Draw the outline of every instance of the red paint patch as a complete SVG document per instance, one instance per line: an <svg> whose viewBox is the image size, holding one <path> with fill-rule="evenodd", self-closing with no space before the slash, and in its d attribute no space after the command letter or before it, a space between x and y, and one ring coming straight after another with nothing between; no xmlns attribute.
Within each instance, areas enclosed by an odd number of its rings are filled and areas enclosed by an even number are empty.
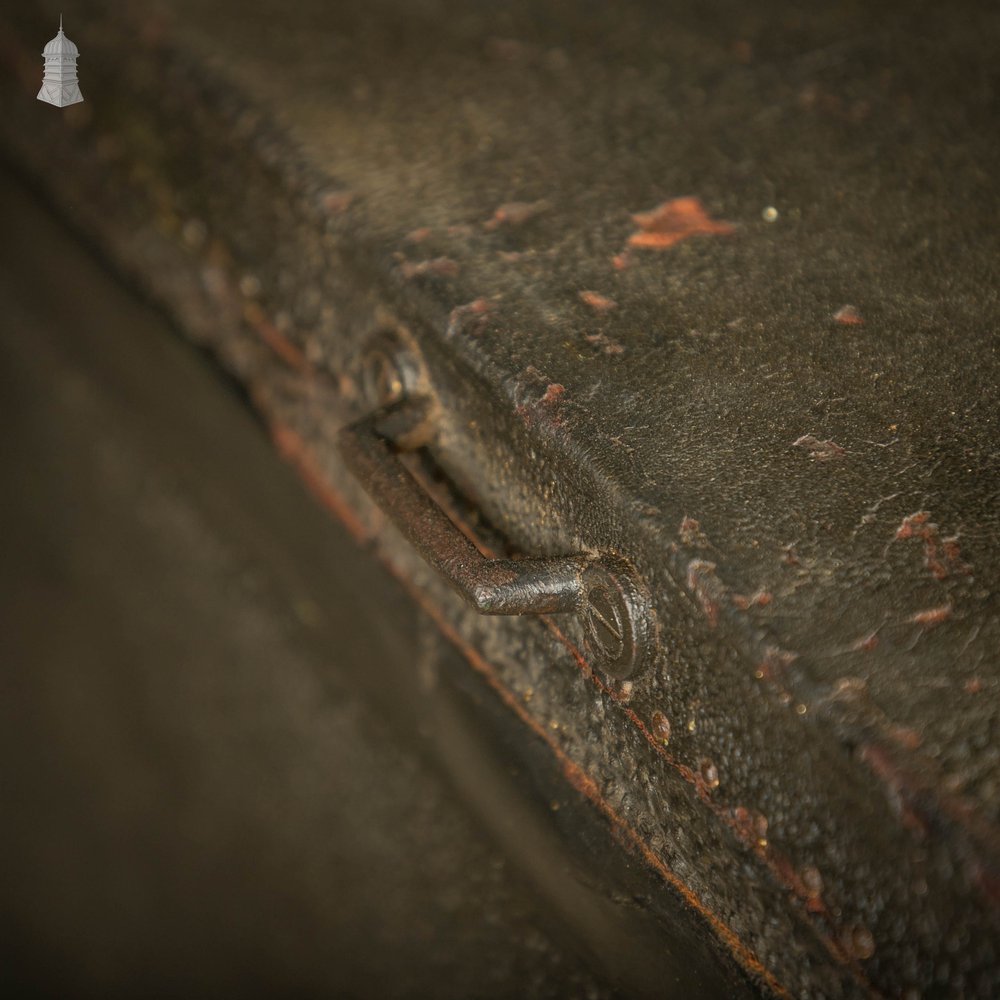
<svg viewBox="0 0 1000 1000"><path fill-rule="evenodd" d="M626 351L623 345L603 334L589 334L585 336L585 340L592 345L601 349L606 355L615 356L623 354Z"/></svg>
<svg viewBox="0 0 1000 1000"><path fill-rule="evenodd" d="M851 647L853 651L864 652L868 652L874 650L878 646L880 641L877 632L872 632L858 640Z"/></svg>
<svg viewBox="0 0 1000 1000"><path fill-rule="evenodd" d="M843 325L864 325L864 320L858 309L852 305L844 305L833 314L834 321Z"/></svg>
<svg viewBox="0 0 1000 1000"><path fill-rule="evenodd" d="M765 649L764 656L759 665L756 673L757 679L773 680L780 679L792 663L799 657L797 653L772 646Z"/></svg>
<svg viewBox="0 0 1000 1000"><path fill-rule="evenodd" d="M911 623L918 624L927 628L932 628L943 623L951 617L953 607L949 604L919 612L911 616L908 620Z"/></svg>
<svg viewBox="0 0 1000 1000"><path fill-rule="evenodd" d="M550 209L551 204L543 199L535 202L512 202L501 205L494 211L492 218L483 223L483 228L489 231L495 230L501 226L520 225L532 219L538 215Z"/></svg>
<svg viewBox="0 0 1000 1000"><path fill-rule="evenodd" d="M698 547L708 544L707 536L701 531L700 522L693 518L686 516L682 519L678 532L681 541L686 545Z"/></svg>
<svg viewBox="0 0 1000 1000"><path fill-rule="evenodd" d="M920 511L911 515L904 517L902 522L895 535L896 540L907 539L913 537L924 530L921 526L928 522L930 515L929 511Z"/></svg>
<svg viewBox="0 0 1000 1000"><path fill-rule="evenodd" d="M767 835L769 823L766 817L758 811L749 809L744 806L736 806L731 810L732 828L739 838L747 845L762 852L768 845Z"/></svg>
<svg viewBox="0 0 1000 1000"><path fill-rule="evenodd" d="M450 313L449 322L446 333L446 337L453 337L459 333L463 333L475 336L481 333L490 309L490 301L484 298L479 298L469 303L455 307Z"/></svg>
<svg viewBox="0 0 1000 1000"><path fill-rule="evenodd" d="M400 266L400 271L405 280L427 277L440 278L455 278L460 272L460 267L456 262L446 257L440 257L417 262L404 261Z"/></svg>
<svg viewBox="0 0 1000 1000"><path fill-rule="evenodd" d="M601 313L606 313L617 308L617 302L595 291L588 290L578 291L578 296L581 301L596 312Z"/></svg>
<svg viewBox="0 0 1000 1000"><path fill-rule="evenodd" d="M340 214L346 211L357 197L353 192L344 190L329 190L320 195L319 202L322 209L326 212L333 215Z"/></svg>
<svg viewBox="0 0 1000 1000"><path fill-rule="evenodd" d="M719 610L719 602L724 593L724 587L716 576L716 564L705 560L695 559L688 564L687 573L687 585L697 598L710 626L714 627L718 624Z"/></svg>
<svg viewBox="0 0 1000 1000"><path fill-rule="evenodd" d="M773 596L770 592L763 590L758 590L754 595L748 596L741 594L735 593L731 595L731 600L734 606L741 610L747 610L752 607L766 607L772 602Z"/></svg>
<svg viewBox="0 0 1000 1000"><path fill-rule="evenodd" d="M939 582L954 574L969 575L973 569L961 560L961 550L957 535L940 539L938 525L929 521L930 513L926 511L920 511L904 518L894 536L894 540L905 540L918 537L923 542L924 554L924 565Z"/></svg>
<svg viewBox="0 0 1000 1000"><path fill-rule="evenodd" d="M792 446L808 449L810 458L814 460L823 462L837 459L845 455L845 449L830 440L821 440L812 435L803 435L794 442Z"/></svg>
<svg viewBox="0 0 1000 1000"><path fill-rule="evenodd" d="M554 405L560 401L566 390L562 384L554 383L548 385L545 393L539 402L544 405Z"/></svg>
<svg viewBox="0 0 1000 1000"><path fill-rule="evenodd" d="M683 197L666 201L650 211L632 214L633 221L639 228L639 232L632 234L627 241L630 247L661 250L671 247L685 239L698 235L729 235L735 230L731 223L711 219L705 211L699 199L695 197Z"/></svg>

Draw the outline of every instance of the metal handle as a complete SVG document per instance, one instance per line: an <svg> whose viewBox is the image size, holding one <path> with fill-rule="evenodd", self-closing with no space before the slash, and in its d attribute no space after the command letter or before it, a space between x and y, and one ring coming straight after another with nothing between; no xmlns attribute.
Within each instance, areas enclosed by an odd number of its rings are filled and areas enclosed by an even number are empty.
<svg viewBox="0 0 1000 1000"><path fill-rule="evenodd" d="M398 460L395 448L378 430L400 412L389 409L373 413L340 431L340 451L349 467L372 498L428 563L445 577L453 588L481 614L514 615L580 611L584 599L583 573L591 560L581 557L507 559L486 557L458 528ZM396 404L405 409L413 404Z"/></svg>
<svg viewBox="0 0 1000 1000"><path fill-rule="evenodd" d="M368 394L380 408L340 430L339 447L344 460L369 495L422 556L479 613L493 615L576 613L583 616L586 649L597 667L617 677L628 677L643 666L652 644L653 624L647 596L623 560L575 555L553 558L494 559L483 554L456 526L399 459L399 451L413 448L427 436L433 400L427 395L414 391L421 367L410 346L393 345L383 336L367 356L366 379Z"/></svg>

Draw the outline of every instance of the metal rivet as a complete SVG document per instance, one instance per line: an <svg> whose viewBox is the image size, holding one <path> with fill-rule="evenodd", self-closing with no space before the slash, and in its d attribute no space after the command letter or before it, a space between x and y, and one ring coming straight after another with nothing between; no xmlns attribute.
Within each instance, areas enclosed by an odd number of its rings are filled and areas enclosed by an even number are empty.
<svg viewBox="0 0 1000 1000"><path fill-rule="evenodd" d="M622 559L606 558L588 566L583 575L584 607L582 612L586 649L594 667L618 679L630 677L641 670L649 659L655 630L649 600L634 571Z"/></svg>

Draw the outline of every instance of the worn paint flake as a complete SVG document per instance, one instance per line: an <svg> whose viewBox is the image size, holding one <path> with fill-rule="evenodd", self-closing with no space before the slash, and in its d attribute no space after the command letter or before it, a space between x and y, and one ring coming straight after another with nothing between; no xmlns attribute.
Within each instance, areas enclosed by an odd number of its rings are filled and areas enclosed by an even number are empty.
<svg viewBox="0 0 1000 1000"><path fill-rule="evenodd" d="M808 449L810 458L816 461L824 462L838 459L846 453L845 449L831 440L821 440L813 435L803 435L793 442L792 446Z"/></svg>
<svg viewBox="0 0 1000 1000"><path fill-rule="evenodd" d="M578 294L579 299L586 305L598 313L606 313L617 308L617 303L616 301L593 290L580 290Z"/></svg>
<svg viewBox="0 0 1000 1000"><path fill-rule="evenodd" d="M456 262L446 257L440 257L416 262L404 261L400 264L400 272L406 280L425 277L442 278L454 278L460 273L460 267Z"/></svg>
<svg viewBox="0 0 1000 1000"><path fill-rule="evenodd" d="M690 237L698 235L727 235L734 232L734 226L727 222L710 218L697 197L682 197L667 201L648 211L632 214L632 220L640 229L628 238L629 247L660 250L666 249Z"/></svg>
<svg viewBox="0 0 1000 1000"><path fill-rule="evenodd" d="M544 199L533 202L511 202L500 205L494 212L492 217L482 224L484 229L491 231L503 226L513 226L520 225L532 219L551 208L550 203Z"/></svg>

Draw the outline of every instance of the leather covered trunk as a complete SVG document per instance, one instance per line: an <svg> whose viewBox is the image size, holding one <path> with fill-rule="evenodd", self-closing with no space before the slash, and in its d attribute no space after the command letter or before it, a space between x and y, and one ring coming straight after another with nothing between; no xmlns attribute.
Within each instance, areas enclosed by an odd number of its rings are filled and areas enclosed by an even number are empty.
<svg viewBox="0 0 1000 1000"><path fill-rule="evenodd" d="M985 5L598 4L417 2L175 3L149 11L81 0L65 28L80 48L81 104L59 110L36 102L42 46L59 13L47 5L2 13L3 149L65 215L245 387L277 447L324 506L397 576L526 741L538 744L649 886L628 899L660 929L649 944L706 969L703 993L792 996L995 996L1000 988L1000 822L998 527L998 12ZM591 877L613 898L624 875L593 860Z"/></svg>

